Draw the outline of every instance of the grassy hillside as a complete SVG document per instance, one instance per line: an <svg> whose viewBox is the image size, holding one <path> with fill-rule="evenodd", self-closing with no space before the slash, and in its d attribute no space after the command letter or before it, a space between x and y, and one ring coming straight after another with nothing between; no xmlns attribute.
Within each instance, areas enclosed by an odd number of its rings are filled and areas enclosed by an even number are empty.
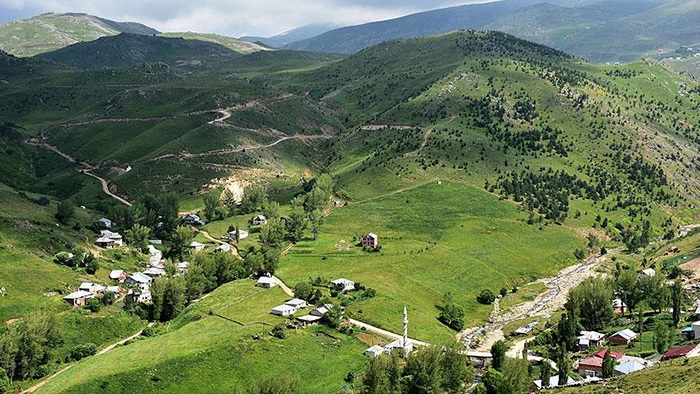
<svg viewBox="0 0 700 394"><path fill-rule="evenodd" d="M159 36L173 38L183 38L187 40L196 40L216 43L226 47L236 52L246 54L261 51L269 50L270 49L257 44L240 40L235 38L223 36L215 34L208 34L188 32L169 32L167 33L160 33Z"/></svg>
<svg viewBox="0 0 700 394"><path fill-rule="evenodd" d="M15 21L0 25L0 49L18 56L33 56L37 54L52 51L78 42L91 41L101 37L115 35L121 33L128 33L150 35L158 33L155 29L133 22L116 22L86 14L67 13L63 14L47 13L23 20Z"/></svg>
<svg viewBox="0 0 700 394"><path fill-rule="evenodd" d="M344 383L343 379L349 371L361 371L366 361L362 353L366 346L357 339L322 328L288 331L288 338L281 340L268 335L271 326L263 324L278 324L284 319L268 314L270 308L283 302L287 298L279 288L265 290L255 287L253 280L244 280L222 286L204 300L189 307L169 325L161 327L161 334L155 337L141 339L104 355L85 359L41 388L38 393L62 393L83 392L91 387L100 387L100 391L107 393L146 392L209 392L248 387L251 383L281 375L300 380L301 393L337 392ZM227 318L251 325L242 327ZM255 333L261 339L251 339Z"/></svg>

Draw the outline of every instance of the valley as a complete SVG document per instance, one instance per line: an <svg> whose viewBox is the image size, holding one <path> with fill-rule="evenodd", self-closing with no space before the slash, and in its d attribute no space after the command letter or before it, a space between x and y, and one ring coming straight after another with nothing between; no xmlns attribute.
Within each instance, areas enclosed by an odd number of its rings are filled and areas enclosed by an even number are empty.
<svg viewBox="0 0 700 394"><path fill-rule="evenodd" d="M533 371L524 373L528 385L537 378L544 358L557 365L587 356L564 333L571 315L580 319L574 329L600 330L608 337L621 330L641 328L636 346L615 345L614 350L656 361L672 346L689 344L679 331L692 323L691 312L676 320L679 309L691 311L696 284L680 264L697 256L700 240L690 226L699 223L700 88L695 80L651 59L619 65L595 65L557 50L494 31L462 30L435 36L388 41L347 56L239 47L218 37L196 35L110 35L25 59L0 53L0 172L0 285L1 351L0 364L14 380L11 387L38 393L103 392L283 392L371 392L370 378L380 362L363 355L369 347L403 340L403 329L420 350L399 362L405 387L416 381L426 346L459 342L458 363L471 352L494 352L501 343L531 352ZM128 293L109 302L72 308L63 298L84 282L121 286L110 276L117 270L153 272L149 302L141 297L148 288L123 284ZM601 324L572 296L593 297L586 286L599 286ZM488 383L491 369L475 371L469 366L457 389L476 388L474 373ZM293 296L315 304L282 316L274 312ZM28 362L22 345L27 337L45 355ZM669 322L668 344L658 347L657 321ZM613 297L633 308L616 316L612 312ZM95 241L115 231L124 245ZM687 297L671 302L671 288L687 288ZM610 382L618 387L639 387L622 378ZM657 305L648 295L654 290L668 303ZM646 269L654 270L656 281L640 279ZM283 283L264 288L265 278L279 278ZM47 342L29 334L46 328ZM572 380L586 377L570 364ZM646 286L636 306L636 286ZM565 355L557 354L561 335ZM673 361L668 376L678 376ZM84 345L95 351L83 358Z"/></svg>

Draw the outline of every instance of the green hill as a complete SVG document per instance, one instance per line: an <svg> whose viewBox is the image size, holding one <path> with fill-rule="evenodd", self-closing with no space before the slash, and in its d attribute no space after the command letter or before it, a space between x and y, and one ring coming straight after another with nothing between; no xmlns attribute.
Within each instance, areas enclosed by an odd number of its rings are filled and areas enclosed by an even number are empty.
<svg viewBox="0 0 700 394"><path fill-rule="evenodd" d="M127 33L149 35L157 34L158 30L133 22L117 22L86 14L69 13L61 14L47 13L27 19L15 21L0 25L0 49L17 56L30 56L58 49L78 42L94 40L101 37Z"/></svg>
<svg viewBox="0 0 700 394"><path fill-rule="evenodd" d="M158 35L162 37L179 38L183 38L189 40L196 40L216 43L224 46L236 52L243 53L245 54L260 51L270 50L269 48L261 46L257 44L244 41L235 38L214 34L208 34L188 32L181 33L179 32L169 32L167 33L161 33Z"/></svg>

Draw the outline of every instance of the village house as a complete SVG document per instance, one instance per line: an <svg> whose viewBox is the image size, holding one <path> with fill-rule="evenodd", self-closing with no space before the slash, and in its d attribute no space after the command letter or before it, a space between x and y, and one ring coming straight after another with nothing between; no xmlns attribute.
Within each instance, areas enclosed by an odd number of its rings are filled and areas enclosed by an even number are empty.
<svg viewBox="0 0 700 394"><path fill-rule="evenodd" d="M560 376L556 375L555 376L551 376L549 380L549 384L547 387L551 388L552 387L559 387L559 377ZM538 390L542 389L542 381L540 380L534 380L533 382L534 390ZM572 378L567 376L567 380L564 385L568 385L576 383L575 382Z"/></svg>
<svg viewBox="0 0 700 394"><path fill-rule="evenodd" d="M121 234L107 230L101 230L101 235L95 242L96 245L105 248L110 249L123 244L123 238Z"/></svg>
<svg viewBox="0 0 700 394"><path fill-rule="evenodd" d="M179 262L176 266L178 272L182 273L186 273L188 269L190 263L186 261L181 261L183 262Z"/></svg>
<svg viewBox="0 0 700 394"><path fill-rule="evenodd" d="M627 310L627 305L623 303L621 299L620 298L616 298L612 300L613 313L617 314L621 314L623 312L623 308Z"/></svg>
<svg viewBox="0 0 700 394"><path fill-rule="evenodd" d="M124 280L124 284L128 286L137 286L143 290L147 290L152 282L152 278L145 274L140 272L138 272L131 275L126 279Z"/></svg>
<svg viewBox="0 0 700 394"><path fill-rule="evenodd" d="M371 358L373 357L377 357L385 352L383 347L376 345L374 345L369 348L365 350L364 355Z"/></svg>
<svg viewBox="0 0 700 394"><path fill-rule="evenodd" d="M124 290L121 286L108 286L106 289L105 293L113 293L116 297L120 297L122 294Z"/></svg>
<svg viewBox="0 0 700 394"><path fill-rule="evenodd" d="M301 299L295 298L285 302L285 305L287 305L300 309L306 308L308 305L306 301Z"/></svg>
<svg viewBox="0 0 700 394"><path fill-rule="evenodd" d="M633 332L633 331L629 329L624 329L626 330L619 331L615 333L609 337L609 343L616 345L629 345L630 342L636 340L637 334Z"/></svg>
<svg viewBox="0 0 700 394"><path fill-rule="evenodd" d="M147 304L151 302L152 298L152 296L149 289L145 288L147 289L143 289L134 291L133 289L129 289L127 296L132 297L136 303Z"/></svg>
<svg viewBox="0 0 700 394"><path fill-rule="evenodd" d="M143 273L148 276L154 279L155 279L166 274L165 270L161 268L156 268L152 267L145 270Z"/></svg>
<svg viewBox="0 0 700 394"><path fill-rule="evenodd" d="M669 349L667 352L661 355L661 360L664 361L672 359L686 356L690 353L694 351L698 345L694 344L688 344L686 345L680 346Z"/></svg>
<svg viewBox="0 0 700 394"><path fill-rule="evenodd" d="M86 291L80 290L67 295L63 299L69 302L73 307L77 307L86 305L87 300L94 298L95 295L93 293Z"/></svg>
<svg viewBox="0 0 700 394"><path fill-rule="evenodd" d="M256 284L258 286L264 288L271 288L277 285L277 281L273 278L268 276L261 276L258 280Z"/></svg>
<svg viewBox="0 0 700 394"><path fill-rule="evenodd" d="M293 314L297 312L297 308L294 307L289 305L284 304L275 307L271 309L270 313L274 315L283 316L288 316Z"/></svg>
<svg viewBox="0 0 700 394"><path fill-rule="evenodd" d="M361 244L362 248L368 248L377 249L379 245L378 244L378 236L375 234L371 232L362 237Z"/></svg>
<svg viewBox="0 0 700 394"><path fill-rule="evenodd" d="M297 318L297 319L302 325L306 326L315 324L322 319L322 317L309 314L310 315L306 315L298 317Z"/></svg>
<svg viewBox="0 0 700 394"><path fill-rule="evenodd" d="M194 241L192 241L189 246L192 250L193 248L195 252L197 252L201 251L205 248L205 244Z"/></svg>
<svg viewBox="0 0 700 394"><path fill-rule="evenodd" d="M333 308L333 304L325 304L321 306L316 308L310 312L310 315L320 317L324 316L327 312Z"/></svg>
<svg viewBox="0 0 700 394"><path fill-rule="evenodd" d="M352 281L344 278L340 278L335 280L331 281L331 288L337 291L343 292L346 291L351 291L355 289L355 283Z"/></svg>
<svg viewBox="0 0 700 394"><path fill-rule="evenodd" d="M656 271L652 268L648 268L643 270L637 274L637 280L640 281L646 276L647 277L652 278L656 276Z"/></svg>
<svg viewBox="0 0 700 394"><path fill-rule="evenodd" d="M104 294L106 288L104 286L90 282L84 282L79 286L79 290L88 292L94 295Z"/></svg>
<svg viewBox="0 0 700 394"><path fill-rule="evenodd" d="M581 331L581 335L577 338L578 342L579 350L584 351L591 346L602 346L605 342L605 334L600 333L593 331Z"/></svg>
<svg viewBox="0 0 700 394"><path fill-rule="evenodd" d="M615 366L614 371L614 376L623 376L646 368L646 366L636 361L629 361Z"/></svg>
<svg viewBox="0 0 700 394"><path fill-rule="evenodd" d="M120 283L122 283L129 275L130 274L126 271L122 270L112 270L109 275L110 279L111 279Z"/></svg>
<svg viewBox="0 0 700 394"><path fill-rule="evenodd" d="M252 221L252 224L258 226L266 225L267 223L267 218L263 215L258 215L254 217Z"/></svg>
<svg viewBox="0 0 700 394"><path fill-rule="evenodd" d="M578 366L578 374L583 377L601 377L602 375L603 358L593 356L580 360Z"/></svg>
<svg viewBox="0 0 700 394"><path fill-rule="evenodd" d="M610 356L616 359L616 360L620 360L624 357L623 356L622 354L613 350L610 350ZM595 353L593 356L601 358L605 358L605 354L609 351L606 348Z"/></svg>

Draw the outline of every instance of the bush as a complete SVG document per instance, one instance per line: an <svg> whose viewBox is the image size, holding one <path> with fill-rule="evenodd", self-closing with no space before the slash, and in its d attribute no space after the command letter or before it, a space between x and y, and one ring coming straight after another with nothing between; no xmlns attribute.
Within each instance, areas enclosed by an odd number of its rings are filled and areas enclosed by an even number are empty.
<svg viewBox="0 0 700 394"><path fill-rule="evenodd" d="M145 337L152 337L156 335L157 334L157 330L152 326L146 326L142 331L141 335Z"/></svg>
<svg viewBox="0 0 700 394"><path fill-rule="evenodd" d="M78 345L71 349L70 356L71 360L77 361L85 357L97 354L97 346L93 343L88 343L86 344Z"/></svg>
<svg viewBox="0 0 700 394"><path fill-rule="evenodd" d="M86 308L95 313L100 311L102 305L99 299L95 298L91 298L87 303Z"/></svg>
<svg viewBox="0 0 700 394"><path fill-rule="evenodd" d="M505 297L507 295L508 291L509 290L505 287L502 287L500 291L500 295L503 297Z"/></svg>
<svg viewBox="0 0 700 394"><path fill-rule="evenodd" d="M87 263L86 272L89 274L95 274L99 268L99 263L97 259L92 259Z"/></svg>
<svg viewBox="0 0 700 394"><path fill-rule="evenodd" d="M280 339L284 339L286 338L286 334L284 326L281 324L277 324L279 325L274 326L271 332L271 335L275 337Z"/></svg>
<svg viewBox="0 0 700 394"><path fill-rule="evenodd" d="M492 291L488 289L484 289L477 295L476 299L479 303L484 304L486 305L491 304L495 301L496 297L494 293Z"/></svg>
<svg viewBox="0 0 700 394"><path fill-rule="evenodd" d="M104 306L111 305L114 303L116 297L114 293L112 292L108 292L104 294L104 295L101 299L101 301Z"/></svg>

